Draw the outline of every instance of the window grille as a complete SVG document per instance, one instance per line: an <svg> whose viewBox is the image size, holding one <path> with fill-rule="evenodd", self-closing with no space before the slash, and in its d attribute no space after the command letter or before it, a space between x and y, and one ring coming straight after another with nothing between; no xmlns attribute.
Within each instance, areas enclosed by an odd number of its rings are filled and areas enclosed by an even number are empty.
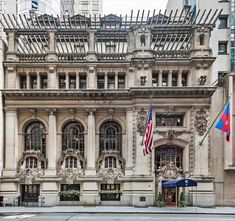
<svg viewBox="0 0 235 221"><path fill-rule="evenodd" d="M33 122L29 124L25 131L25 150L31 150L40 151L44 154L45 154L46 148L46 130L44 125L40 122Z"/></svg>
<svg viewBox="0 0 235 221"><path fill-rule="evenodd" d="M63 130L62 135L62 147L63 151L66 150L70 149L73 150L79 150L81 153L83 157L84 153L84 127L78 122L68 122L70 123L66 124Z"/></svg>

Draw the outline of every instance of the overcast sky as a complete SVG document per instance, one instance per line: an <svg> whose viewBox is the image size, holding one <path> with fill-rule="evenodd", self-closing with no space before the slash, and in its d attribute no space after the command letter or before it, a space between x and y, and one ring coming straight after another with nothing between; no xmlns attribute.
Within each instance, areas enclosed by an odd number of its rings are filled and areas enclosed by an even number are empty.
<svg viewBox="0 0 235 221"><path fill-rule="evenodd" d="M103 13L106 15L111 13L119 15L121 14L123 15L130 14L132 9L133 9L135 14L139 10L147 10L145 11L151 10L151 12L155 9L159 10L160 9L165 9L167 2L167 0L103 0Z"/></svg>

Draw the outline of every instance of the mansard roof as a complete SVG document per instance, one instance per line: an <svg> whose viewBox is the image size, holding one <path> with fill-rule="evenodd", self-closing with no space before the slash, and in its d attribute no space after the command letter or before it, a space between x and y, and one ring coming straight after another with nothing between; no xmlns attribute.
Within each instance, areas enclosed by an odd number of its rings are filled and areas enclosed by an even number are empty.
<svg viewBox="0 0 235 221"><path fill-rule="evenodd" d="M122 18L113 14L108 14L110 15L105 16L100 19L101 22L121 22L122 20Z"/></svg>

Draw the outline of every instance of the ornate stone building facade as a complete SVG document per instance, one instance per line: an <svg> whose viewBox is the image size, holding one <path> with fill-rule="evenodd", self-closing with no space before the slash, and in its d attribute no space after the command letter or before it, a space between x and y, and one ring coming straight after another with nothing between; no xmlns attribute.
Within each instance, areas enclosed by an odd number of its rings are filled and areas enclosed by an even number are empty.
<svg viewBox="0 0 235 221"><path fill-rule="evenodd" d="M210 34L220 13L217 11L199 12L196 18L189 13L175 11L168 16L149 12L141 15L122 18L111 15L92 21L88 18L78 15L62 20L44 15L25 20L21 16L21 23L12 16L5 16L2 22L8 37L8 47L4 64L5 73L4 107L5 113L5 139L4 158L4 167L0 185L1 194L11 203L19 204L40 202L44 205L120 205L149 206L154 204L158 193L162 192L167 203L174 204L177 193L173 189L165 190L161 184L167 180L179 178L190 178L198 181L197 189L186 189L188 203L193 204L204 206L215 206L214 178L211 174L210 154L213 142L208 135L202 145L198 145L210 124L211 98L217 87L211 86L211 66L215 59L209 46ZM147 109L151 100L153 108L154 136L154 152L144 158L142 150L142 140Z"/></svg>

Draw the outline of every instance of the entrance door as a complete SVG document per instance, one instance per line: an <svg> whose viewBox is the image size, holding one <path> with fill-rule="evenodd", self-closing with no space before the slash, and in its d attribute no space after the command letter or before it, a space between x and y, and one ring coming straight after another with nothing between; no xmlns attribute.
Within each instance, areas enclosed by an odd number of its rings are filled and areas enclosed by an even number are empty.
<svg viewBox="0 0 235 221"><path fill-rule="evenodd" d="M25 203L38 203L38 199L40 194L40 185L38 184L33 184L29 185L22 185L21 188L22 202Z"/></svg>
<svg viewBox="0 0 235 221"><path fill-rule="evenodd" d="M163 188L163 196L164 202L165 202L167 206L175 206L176 202L176 189L174 188Z"/></svg>

